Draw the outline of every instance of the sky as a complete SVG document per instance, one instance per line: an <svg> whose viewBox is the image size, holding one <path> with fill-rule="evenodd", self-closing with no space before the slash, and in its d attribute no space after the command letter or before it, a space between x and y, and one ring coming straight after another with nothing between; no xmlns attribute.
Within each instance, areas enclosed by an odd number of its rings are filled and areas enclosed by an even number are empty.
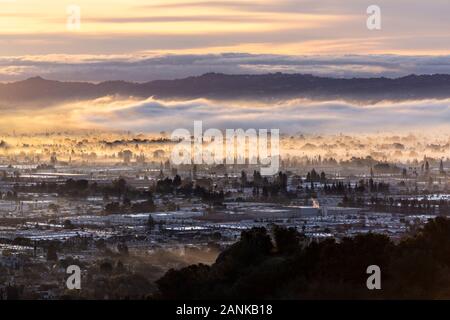
<svg viewBox="0 0 450 320"><path fill-rule="evenodd" d="M0 0L0 82L18 81L35 76L64 81L92 81L123 80L141 82L160 79L174 79L211 72L234 74L252 74L273 72L304 73L335 77L399 77L411 74L450 73L450 0L200 0ZM249 125L270 128L277 127L286 131L334 132L355 131L449 129L450 100L387 102L375 105L356 105L340 101L317 102L305 101L285 101L278 105L233 104L217 101L159 101L151 99L140 101L105 97L94 101L73 102L47 109L4 111L0 120L0 126L9 129L38 130L61 126L61 128L98 128L150 131L189 126L195 120L208 119L207 125L223 128ZM380 7L380 29L371 30L367 27L368 7L373 5Z"/></svg>
<svg viewBox="0 0 450 320"><path fill-rule="evenodd" d="M0 0L0 81L11 81L37 75L63 80L99 81L117 79L122 75L126 80L143 81L158 78L174 78L214 71L233 73L252 73L278 71L312 73L341 76L363 76L374 75L397 76L412 73L448 72L450 63L450 0L320 0L146 0ZM376 4L381 10L381 30L367 29L367 7ZM342 64L342 59L359 60ZM78 25L77 7L80 13ZM311 57L321 61L312 61Z"/></svg>

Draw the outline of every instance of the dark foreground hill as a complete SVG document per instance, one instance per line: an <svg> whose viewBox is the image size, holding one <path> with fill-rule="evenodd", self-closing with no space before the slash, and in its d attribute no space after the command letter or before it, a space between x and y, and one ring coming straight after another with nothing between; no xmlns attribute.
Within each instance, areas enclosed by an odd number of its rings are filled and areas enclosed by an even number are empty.
<svg viewBox="0 0 450 320"><path fill-rule="evenodd" d="M302 98L320 100L340 99L361 102L378 102L383 100L438 99L450 98L450 75L412 75L396 79L382 78L359 78L345 79L321 77L299 74L232 75L211 73L200 76L174 80L158 80L145 83L133 83L122 81L109 81L96 84L84 82L65 82L49 80L37 77L17 82L0 84L0 106L4 107L15 105L52 104L65 101L94 99L108 95L132 96L142 98L152 97L163 99L193 99L198 98L221 99L254 99L273 100L291 98Z"/></svg>
<svg viewBox="0 0 450 320"><path fill-rule="evenodd" d="M415 235L395 244L386 236L377 234L367 234L345 239L339 243L331 239L319 243L313 242L308 244L303 236L294 229L273 228L271 235L265 228L256 228L243 232L240 240L222 253L213 265L194 265L178 270L171 270L157 282L160 292L159 299L381 299L450 299L450 220L441 217L430 221ZM378 265L381 271L381 290L368 290L366 282L370 275L367 271L367 266Z"/></svg>

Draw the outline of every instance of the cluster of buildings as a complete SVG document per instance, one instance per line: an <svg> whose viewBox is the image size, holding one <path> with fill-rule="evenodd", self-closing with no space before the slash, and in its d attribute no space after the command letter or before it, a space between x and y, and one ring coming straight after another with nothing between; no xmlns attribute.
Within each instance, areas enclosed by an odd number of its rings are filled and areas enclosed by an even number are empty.
<svg viewBox="0 0 450 320"><path fill-rule="evenodd" d="M216 253L238 240L242 230L258 227L270 228L273 224L296 229L313 242L330 237L340 239L362 233L373 232L384 234L396 241L413 232L421 225L442 212L426 210L410 213L393 210L381 210L373 204L374 198L415 199L422 202L425 197L433 203L449 201L449 177L438 172L424 177L407 175L403 172L375 173L370 168L330 166L314 169L323 174L313 181L310 171L314 167L283 168L286 176L282 190L275 195L255 193L255 185L252 181L253 168L247 168L245 180L241 169L177 168L128 163L112 166L76 165L33 168L17 165L4 166L0 186L0 271L0 298L8 295L44 299L57 298L66 295L64 261L69 258L81 262L85 273L92 273L104 259L122 259L128 271L138 269L132 257L154 257L155 252L168 251L182 261L187 254L186 247L201 250L217 249ZM83 196L62 195L48 186L64 186L69 179L87 181L88 186L95 186L97 191ZM157 192L157 181L181 176L182 185L191 184L191 194L184 191ZM128 200L126 193L102 195L100 191L116 186L119 177L127 188L137 191ZM130 211L130 205L146 201L143 194L151 194L152 210ZM219 201L211 202L192 190L197 189L222 195ZM112 214L105 211L107 203L119 203L119 211ZM348 205L342 199L352 192L358 201ZM277 184L275 177L269 179L264 183ZM381 184L378 190L363 187ZM166 270L164 265L159 265L161 273ZM145 263L153 263L148 258Z"/></svg>

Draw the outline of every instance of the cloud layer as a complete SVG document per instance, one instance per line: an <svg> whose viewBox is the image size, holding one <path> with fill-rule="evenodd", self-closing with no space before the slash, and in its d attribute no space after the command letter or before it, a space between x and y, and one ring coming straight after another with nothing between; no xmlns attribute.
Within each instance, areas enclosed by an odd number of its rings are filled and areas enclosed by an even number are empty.
<svg viewBox="0 0 450 320"><path fill-rule="evenodd" d="M357 105L339 101L317 102L301 100L291 100L274 104L227 102L210 101L205 99L180 102L171 102L148 99L143 101L121 100L110 97L79 103L73 103L48 109L22 112L18 110L2 115L0 123L3 129L25 131L81 129L123 130L136 132L151 133L163 131L170 132L175 129L182 128L192 130L194 121L202 121L204 128L234 129L241 128L277 128L283 133L359 133L394 132L448 132L450 120L450 100L413 101L397 103L381 103L374 105Z"/></svg>
<svg viewBox="0 0 450 320"><path fill-rule="evenodd" d="M134 0L78 0L74 3L80 7L80 29L73 33L67 26L67 22L73 19L67 11L67 3L54 0L41 0L37 6L35 0L17 0L13 1L1 1L0 38L1 55L17 56L31 54L35 55L58 54L131 54L146 52L182 52L199 53L238 52L288 54L371 54L380 53L423 54L447 54L450 50L450 20L448 16L450 5L448 0L423 1L419 0L358 0L230 0L154 0L150 1ZM374 3L381 8L382 29L377 31L368 30L366 26L367 8Z"/></svg>
<svg viewBox="0 0 450 320"><path fill-rule="evenodd" d="M300 56L238 53L229 53L225 54L147 55L106 55L102 56L82 55L71 56L60 55L6 57L0 57L0 81L15 81L38 75L50 79L70 81L94 81L121 80L142 82L161 79L174 79L211 72L217 72L233 74L250 74L276 72L295 73L306 73L337 77L370 77L374 76L397 77L412 74L450 73L450 55L440 56L412 56L384 55Z"/></svg>

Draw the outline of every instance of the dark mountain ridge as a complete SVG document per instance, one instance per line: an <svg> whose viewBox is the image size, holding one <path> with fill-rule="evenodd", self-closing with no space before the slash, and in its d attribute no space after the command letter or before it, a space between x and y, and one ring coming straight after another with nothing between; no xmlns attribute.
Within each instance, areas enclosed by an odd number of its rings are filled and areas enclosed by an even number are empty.
<svg viewBox="0 0 450 320"><path fill-rule="evenodd" d="M450 75L445 74L425 75L412 75L393 79L381 77L377 78L336 78L322 77L305 74L284 74L280 73L257 75L233 75L213 73L209 73L200 76L196 76L173 80L159 80L143 83L137 83L121 81L109 81L96 84L87 82L65 82L45 79L38 77L16 82L0 84L0 106L17 105L50 104L66 101L94 99L110 95L130 96L142 98L154 97L160 99L193 99L200 98L234 100L240 99L245 100L255 99L268 100L274 100L290 98L301 98L317 100L339 99L352 101L373 103L388 100L398 101L403 100L440 99L450 98Z"/></svg>

